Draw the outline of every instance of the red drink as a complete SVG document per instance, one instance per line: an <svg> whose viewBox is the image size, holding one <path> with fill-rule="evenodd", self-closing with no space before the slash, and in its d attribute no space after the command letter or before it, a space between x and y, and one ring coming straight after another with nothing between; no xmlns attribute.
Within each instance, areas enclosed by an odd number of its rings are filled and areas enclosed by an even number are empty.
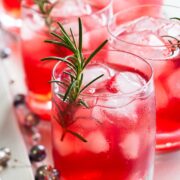
<svg viewBox="0 0 180 180"><path fill-rule="evenodd" d="M63 180L72 180L76 179L81 180L118 180L135 180L139 179L146 180L152 180L155 138L155 106L152 75L150 66L144 61L136 56L123 52L117 52L103 51L95 56L95 58L87 68L84 73L84 77L83 84L85 84L95 77L104 74L104 76L89 87L81 97L89 105L89 109L76 104L68 104L64 102L56 95L62 91L55 83L53 89L52 130L53 154L55 165L61 173ZM77 132L89 142L83 142L78 138L69 133L66 134L61 142L63 131L61 125L62 120L59 113L60 110L69 130ZM65 77L62 74L63 67L61 62L55 66L53 74L56 79L60 80Z"/></svg>
<svg viewBox="0 0 180 180"><path fill-rule="evenodd" d="M20 15L20 8L21 0L2 0L3 6L6 11L15 17L19 17Z"/></svg>
<svg viewBox="0 0 180 180"><path fill-rule="evenodd" d="M23 55L24 67L26 77L26 81L28 89L27 103L31 110L37 114L38 114L44 119L50 119L50 111L51 105L50 98L51 100L50 85L48 82L50 80L52 68L55 62L45 63L41 62L40 59L51 55L63 57L71 53L65 49L61 47L57 48L44 43L44 40L51 39L48 30L45 26L44 20L39 13L36 13L37 7L33 5L31 1L27 1L29 8L23 7L22 14L23 18L22 37L22 51ZM103 38L108 35L105 26L107 23L107 19L111 16L112 12L112 5L111 0L105 0L106 3L100 6L89 3L83 3L79 1L57 1L60 2L56 5L51 14L53 19L62 23L66 29L72 28L74 33L77 38L78 36L77 17L82 16L83 25L84 33L84 42L83 46L84 50L89 50L94 47L93 38L98 44L99 40L101 42L102 37L97 38L96 29L100 30L102 36L103 33ZM104 15L101 17L102 13ZM96 22L96 26L94 25ZM30 7L33 6L33 8Z"/></svg>
<svg viewBox="0 0 180 180"><path fill-rule="evenodd" d="M149 6L141 6L131 9L126 12L117 14L113 22L117 18L120 22L122 17L130 11L136 11L145 12L146 7L153 10L151 11L157 13L143 13L147 16L138 17L137 14L134 19L132 15L128 21L118 25L113 23L109 26L112 34L113 43L112 44L115 48L120 50L125 49L130 52L137 54L144 58L148 59L154 70L155 77L156 97L157 123L157 149L160 150L180 147L180 113L178 112L180 108L180 98L179 94L180 90L180 51L178 43L180 28L180 21L173 19L167 19L173 17L180 17L180 13L179 8L174 7L170 6Z"/></svg>

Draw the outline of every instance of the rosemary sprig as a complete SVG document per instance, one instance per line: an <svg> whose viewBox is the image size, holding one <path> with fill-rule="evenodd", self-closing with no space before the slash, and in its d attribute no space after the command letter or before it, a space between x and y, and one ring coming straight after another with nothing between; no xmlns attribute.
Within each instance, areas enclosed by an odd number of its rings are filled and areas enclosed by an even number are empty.
<svg viewBox="0 0 180 180"><path fill-rule="evenodd" d="M80 105L86 108L88 108L88 104L80 98L80 94L88 87L93 83L103 76L103 74L95 78L84 86L82 86L83 78L83 73L85 69L90 62L97 53L104 47L107 42L107 40L106 40L100 44L86 59L83 55L82 49L83 43L82 23L80 18L78 19L79 29L79 36L78 43L76 42L72 29L70 29L70 36L67 32L63 27L62 24L58 23L58 25L60 29L60 34L54 33L56 32L51 32L52 36L53 36L57 39L55 40L47 40L44 42L55 44L59 46L63 46L70 50L73 54L64 58L53 56L47 57L42 59L42 61L53 60L61 61L67 65L68 69L67 68L61 73L65 73L69 78L67 81L67 79L57 80L53 77L52 83L55 83L65 89L65 93L63 94L58 93L57 95L59 96L61 100L67 103L67 107L63 110L59 107L58 103L54 100L56 107L58 110L58 114L55 118L59 124L60 124L63 129L63 133L61 139L62 140L63 140L67 132L75 136L84 142L87 142L87 140L79 134L76 132L72 132L68 127L74 123L74 121L68 119L68 121L66 118L67 112L71 111L72 106L78 106Z"/></svg>
<svg viewBox="0 0 180 180"><path fill-rule="evenodd" d="M34 0L35 4L37 4L38 7L40 12L42 15L45 21L46 26L51 30L52 27L51 27L54 21L53 20L50 16L50 12L51 13L53 9L56 4L57 3L52 3L48 0Z"/></svg>
<svg viewBox="0 0 180 180"><path fill-rule="evenodd" d="M176 17L172 17L169 19L172 19L179 20L180 22L180 18Z"/></svg>
<svg viewBox="0 0 180 180"><path fill-rule="evenodd" d="M175 51L179 49L180 49L180 40L177 38L173 36L169 35L164 35L160 37L167 39L168 42L170 46L171 55L174 55ZM180 21L180 18L176 17L172 17L172 18L169 19L172 20L176 20Z"/></svg>
<svg viewBox="0 0 180 180"><path fill-rule="evenodd" d="M167 39L168 42L170 46L171 55L174 55L174 52L178 49L180 49L180 40L172 36L168 35L163 35L162 37ZM176 43L174 43L175 40Z"/></svg>

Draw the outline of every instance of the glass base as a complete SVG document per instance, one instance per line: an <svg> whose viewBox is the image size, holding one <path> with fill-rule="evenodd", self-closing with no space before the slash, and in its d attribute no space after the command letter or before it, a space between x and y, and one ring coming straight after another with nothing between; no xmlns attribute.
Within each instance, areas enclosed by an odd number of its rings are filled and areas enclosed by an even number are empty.
<svg viewBox="0 0 180 180"><path fill-rule="evenodd" d="M43 98L47 100L42 100L42 94L40 99L40 96L31 94L28 94L26 98L26 103L28 107L31 111L37 115L43 120L50 120L51 118L51 108L52 104L50 99L49 96L46 96L46 98Z"/></svg>
<svg viewBox="0 0 180 180"><path fill-rule="evenodd" d="M175 150L180 148L180 130L175 130L177 131L173 131L168 133L157 133L156 138L156 150L159 151L168 151Z"/></svg>

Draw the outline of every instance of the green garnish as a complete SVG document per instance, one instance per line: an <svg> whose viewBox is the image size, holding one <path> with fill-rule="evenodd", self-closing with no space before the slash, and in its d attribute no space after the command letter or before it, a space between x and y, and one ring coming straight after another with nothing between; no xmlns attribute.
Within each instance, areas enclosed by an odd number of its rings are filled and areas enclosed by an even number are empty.
<svg viewBox="0 0 180 180"><path fill-rule="evenodd" d="M180 40L177 38L173 36L169 35L162 35L164 36L160 36L163 38L168 41L168 42L170 46L171 55L174 55L175 51L178 51L176 50L180 49ZM176 17L172 17L172 18L169 19L172 20L176 20L180 21L180 18Z"/></svg>
<svg viewBox="0 0 180 180"><path fill-rule="evenodd" d="M52 3L48 0L34 0L35 4L37 4L38 7L40 12L42 15L45 21L46 26L51 30L51 27L54 21L53 20L51 16L50 18L50 13L51 13L56 4L57 3Z"/></svg>
<svg viewBox="0 0 180 180"><path fill-rule="evenodd" d="M179 20L180 22L180 18L176 17L171 17L173 18L169 18L172 19Z"/></svg>
<svg viewBox="0 0 180 180"><path fill-rule="evenodd" d="M180 49L180 40L179 40L176 38L172 36L168 35L163 35L162 37L166 39L167 39L168 42L170 46L171 55L174 55L174 52L178 49ZM175 44L174 42L175 40Z"/></svg>
<svg viewBox="0 0 180 180"><path fill-rule="evenodd" d="M70 27L70 36L67 32L63 27L62 24L58 23L58 25L60 29L60 35L54 32L51 32L52 36L53 36L57 39L55 40L46 40L45 42L54 44L65 47L71 51L72 55L65 57L65 58L53 56L47 57L42 59L42 61L51 60L55 60L63 62L66 64L70 71L66 71L68 70L66 69L62 72L69 76L69 80L56 80L54 76L51 82L57 84L65 89L65 93L63 94L57 93L57 94L60 98L63 101L67 103L67 106L65 110L61 110L61 109L58 104L53 98L53 100L58 111L58 113L57 117L54 117L59 124L60 124L63 129L63 133L61 139L62 140L63 140L67 132L75 136L84 142L88 141L79 134L68 129L70 125L71 125L75 122L74 121L70 121L65 119L66 116L68 111L70 111L73 106L78 106L80 105L86 107L84 108L88 108L88 104L80 98L80 94L88 87L93 83L103 76L103 74L95 78L84 86L82 86L83 78L83 73L85 69L90 62L97 53L104 47L107 42L107 40L106 40L95 49L89 56L90 57L85 58L82 52L83 39L82 28L82 23L80 18L78 19L79 29L79 35L78 44L76 41L72 30Z"/></svg>

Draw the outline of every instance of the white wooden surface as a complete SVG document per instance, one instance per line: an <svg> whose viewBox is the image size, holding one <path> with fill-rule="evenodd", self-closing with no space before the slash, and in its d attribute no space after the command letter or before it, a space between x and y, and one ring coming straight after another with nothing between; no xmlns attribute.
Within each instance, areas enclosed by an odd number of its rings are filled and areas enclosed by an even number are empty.
<svg viewBox="0 0 180 180"><path fill-rule="evenodd" d="M28 158L27 151L22 135L20 132L12 107L12 102L11 97L9 93L7 78L3 68L2 62L0 62L0 148L5 147L7 147L11 149L12 154L12 158L9 164L8 168L4 169L5 170L0 171L0 180L33 180L33 175L29 160ZM18 160L18 162L14 162L14 158Z"/></svg>

